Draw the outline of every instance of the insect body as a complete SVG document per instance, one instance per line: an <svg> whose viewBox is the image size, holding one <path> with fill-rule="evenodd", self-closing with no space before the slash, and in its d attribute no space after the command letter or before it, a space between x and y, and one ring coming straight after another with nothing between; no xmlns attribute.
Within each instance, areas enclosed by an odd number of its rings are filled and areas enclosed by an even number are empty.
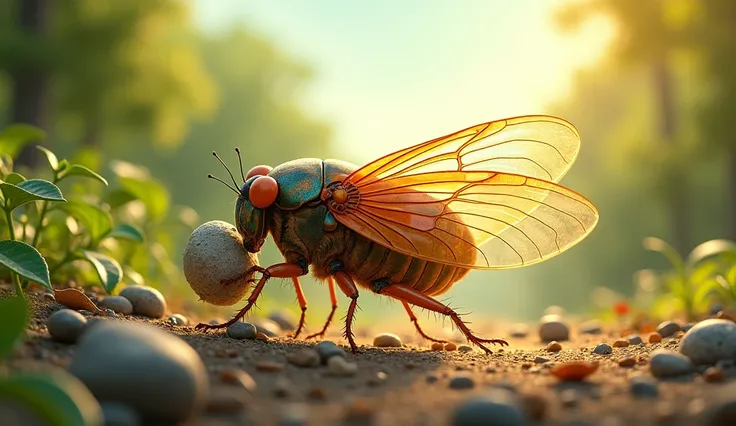
<svg viewBox="0 0 736 426"><path fill-rule="evenodd" d="M527 116L485 123L387 155L361 168L339 160L297 159L272 168L260 165L244 175L241 162L242 187L231 187L238 195L235 218L245 249L256 253L270 233L286 262L255 270L263 273L244 307L231 321L220 325L199 324L199 330L228 326L243 316L254 303L268 280L273 277L292 278L303 313L295 337L302 329L307 304L297 278L309 273L328 282L333 308L322 330L309 338L323 335L337 307L335 285L351 299L346 318L346 336L353 351L358 351L351 330L360 287L400 301L422 337L435 341L421 330L411 305L448 315L469 340L490 352L485 343L508 344L502 339L483 339L473 334L455 311L432 298L447 291L471 270L511 268L537 263L560 253L586 237L598 222L598 212L591 202L558 183L577 157L580 136L572 125L555 117Z"/></svg>

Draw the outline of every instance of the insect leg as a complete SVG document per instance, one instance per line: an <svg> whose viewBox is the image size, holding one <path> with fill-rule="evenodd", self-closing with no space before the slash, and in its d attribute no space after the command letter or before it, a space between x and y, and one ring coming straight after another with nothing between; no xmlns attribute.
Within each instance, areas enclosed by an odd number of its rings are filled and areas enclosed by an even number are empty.
<svg viewBox="0 0 736 426"><path fill-rule="evenodd" d="M242 318L254 304L265 286L266 282L271 278L292 278L302 276L309 271L301 265L294 263L281 263L267 267L269 268L256 267L252 268L262 273L262 275L247 301L246 306L242 309L230 320L222 324L207 324L201 323L195 326L195 330L208 330L228 327Z"/></svg>
<svg viewBox="0 0 736 426"><path fill-rule="evenodd" d="M337 308L337 301L335 289L335 283L333 277L329 276L328 279L328 286L330 295L331 303L331 310L329 315L321 331L317 333L307 336L306 340L318 337L322 338L326 332L333 318L335 312Z"/></svg>
<svg viewBox="0 0 736 426"><path fill-rule="evenodd" d="M296 339L304 326L305 322L305 318L307 307L307 301L304 295L302 288L298 279L298 277L292 277L292 279L297 297L298 302L301 309L301 313L299 322L296 330L293 335L293 338Z"/></svg>
<svg viewBox="0 0 736 426"><path fill-rule="evenodd" d="M401 299L401 301L406 311L410 318L411 322L413 322L415 327L418 332L424 339L429 340L433 342L443 343L447 343L447 341L439 339L433 338L424 333L419 324L418 319L407 302Z"/></svg>
<svg viewBox="0 0 736 426"><path fill-rule="evenodd" d="M352 353L357 353L359 352L356 344L354 340L354 335L352 331L352 323L357 305L357 300L359 296L359 293L355 284L349 274L343 271L339 270L332 273L338 286L345 295L352 299L351 300L346 317L346 322L345 335L351 347Z"/></svg>
<svg viewBox="0 0 736 426"><path fill-rule="evenodd" d="M401 301L409 303L413 305L449 316L455 324L467 338L469 342L476 344L489 354L493 352L482 344L488 343L504 345L508 345L507 341L500 339L483 339L475 336L464 322L460 319L459 315L453 309L418 291L402 285L397 285L393 284L383 289L379 293Z"/></svg>

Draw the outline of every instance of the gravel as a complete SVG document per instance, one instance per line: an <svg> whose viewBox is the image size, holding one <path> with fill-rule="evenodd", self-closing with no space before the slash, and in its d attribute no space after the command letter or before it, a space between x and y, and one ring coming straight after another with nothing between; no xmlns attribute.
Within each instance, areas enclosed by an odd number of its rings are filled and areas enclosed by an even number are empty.
<svg viewBox="0 0 736 426"><path fill-rule="evenodd" d="M177 326L181 326L188 325L189 321L187 317L181 314L174 314L169 317L168 321L172 324Z"/></svg>
<svg viewBox="0 0 736 426"><path fill-rule="evenodd" d="M126 298L122 296L110 296L104 298L97 303L101 308L105 308L110 309L119 314L128 315L133 314L133 306L131 302Z"/></svg>
<svg viewBox="0 0 736 426"><path fill-rule="evenodd" d="M633 335L628 338L628 341L630 345L637 345L642 344L644 343L642 338L638 335Z"/></svg>
<svg viewBox="0 0 736 426"><path fill-rule="evenodd" d="M239 340L248 339L255 339L257 335L257 331L256 327L252 324L245 322L239 321L234 323L228 327L226 332L228 337Z"/></svg>
<svg viewBox="0 0 736 426"><path fill-rule="evenodd" d="M331 357L338 356L345 358L346 354L344 350L331 341L321 341L317 346L317 352L323 365L326 365L328 361Z"/></svg>
<svg viewBox="0 0 736 426"><path fill-rule="evenodd" d="M522 426L526 424L526 417L514 394L501 389L494 389L489 392L466 400L459 404L454 410L451 416L450 424L453 426L475 426L482 425L505 426Z"/></svg>
<svg viewBox="0 0 736 426"><path fill-rule="evenodd" d="M60 309L51 315L46 322L47 328L52 338L58 342L71 344L76 343L79 337L84 333L87 320L82 314L70 309Z"/></svg>
<svg viewBox="0 0 736 426"><path fill-rule="evenodd" d="M643 375L638 375L631 378L630 383L630 390L631 394L637 398L641 398L656 397L659 395L658 383L651 378Z"/></svg>
<svg viewBox="0 0 736 426"><path fill-rule="evenodd" d="M683 337L680 342L680 353L690 358L695 365L712 365L722 360L732 360L736 361L736 323L728 320L718 319L709 319L699 323L691 328Z"/></svg>
<svg viewBox="0 0 736 426"><path fill-rule="evenodd" d="M456 375L450 379L448 386L452 389L458 390L467 389L471 389L475 386L475 382L472 377L464 375Z"/></svg>
<svg viewBox="0 0 736 426"><path fill-rule="evenodd" d="M681 329L680 325L673 321L667 321L660 323L656 330L661 336L665 338L670 337L674 335Z"/></svg>
<svg viewBox="0 0 736 426"><path fill-rule="evenodd" d="M141 315L151 318L161 318L165 313L167 306L164 296L156 289L148 286L134 285L121 290L120 295L130 301L133 307L133 314Z"/></svg>
<svg viewBox="0 0 736 426"><path fill-rule="evenodd" d="M690 359L685 356L675 352L663 349L659 349L652 352L651 357L649 362L652 375L659 378L673 377L688 374L694 371L693 365Z"/></svg>
<svg viewBox="0 0 736 426"><path fill-rule="evenodd" d="M541 342L560 341L565 341L569 339L569 328L560 315L550 314L552 315L546 315L541 319L538 332Z"/></svg>
<svg viewBox="0 0 736 426"><path fill-rule="evenodd" d="M344 358L339 356L334 356L329 359L327 364L330 375L348 377L357 375L358 370L357 364L349 362Z"/></svg>
<svg viewBox="0 0 736 426"><path fill-rule="evenodd" d="M613 349L610 345L603 343L602 343L598 345L593 349L593 353L597 355L609 355L613 353Z"/></svg>

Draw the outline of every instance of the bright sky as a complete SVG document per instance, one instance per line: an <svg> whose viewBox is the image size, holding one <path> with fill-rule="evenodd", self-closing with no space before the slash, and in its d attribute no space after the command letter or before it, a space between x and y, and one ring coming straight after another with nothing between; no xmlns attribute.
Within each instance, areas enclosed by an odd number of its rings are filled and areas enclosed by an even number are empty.
<svg viewBox="0 0 736 426"><path fill-rule="evenodd" d="M518 115L546 113L545 105L566 95L574 71L600 57L614 29L605 21L592 21L576 34L559 34L551 18L553 11L569 2L564 0L466 0L459 2L424 0L349 2L338 0L247 0L190 0L195 6L195 19L202 28L214 32L226 30L233 25L244 25L272 40L288 53L314 67L316 74L303 102L311 112L329 121L335 132L334 142L343 159L360 164L399 149L485 121Z"/></svg>

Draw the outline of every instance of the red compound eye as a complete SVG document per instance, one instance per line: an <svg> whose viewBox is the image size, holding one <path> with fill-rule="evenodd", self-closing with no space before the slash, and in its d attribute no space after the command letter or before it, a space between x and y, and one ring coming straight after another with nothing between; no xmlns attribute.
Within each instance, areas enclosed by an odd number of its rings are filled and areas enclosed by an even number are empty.
<svg viewBox="0 0 736 426"><path fill-rule="evenodd" d="M249 192L249 198L252 204L257 208L264 209L273 204L277 197L278 193L278 184L276 180L269 176L260 176L251 184Z"/></svg>
<svg viewBox="0 0 736 426"><path fill-rule="evenodd" d="M272 167L265 165L259 165L250 169L250 170L247 174L245 179L246 181L252 177L255 176L265 176L269 174L272 169Z"/></svg>

